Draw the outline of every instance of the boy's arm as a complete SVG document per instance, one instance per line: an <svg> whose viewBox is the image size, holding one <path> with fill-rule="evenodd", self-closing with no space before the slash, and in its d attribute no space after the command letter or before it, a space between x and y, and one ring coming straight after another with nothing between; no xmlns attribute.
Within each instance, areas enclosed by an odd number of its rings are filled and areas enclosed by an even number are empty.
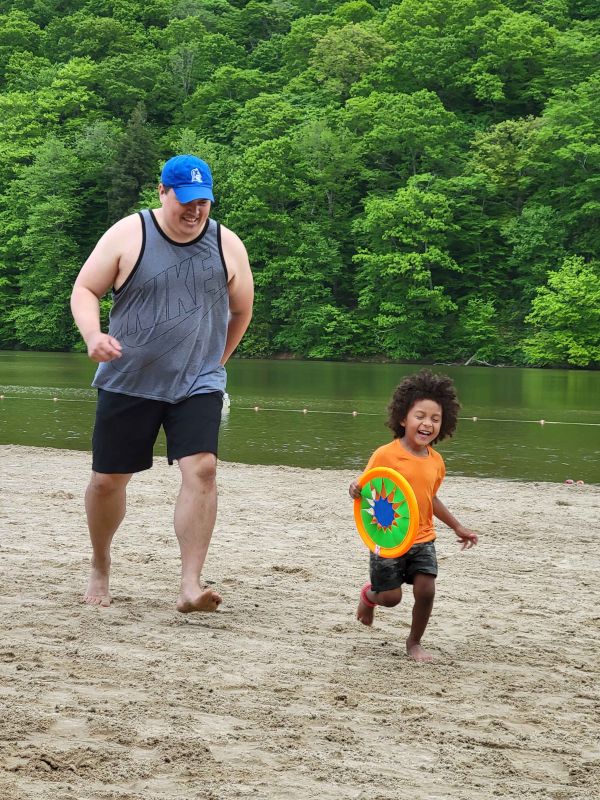
<svg viewBox="0 0 600 800"><path fill-rule="evenodd" d="M452 529L456 535L462 542L461 549L469 549L474 545L478 543L478 533L464 527L453 515L449 510L436 495L433 499L433 513L438 519Z"/></svg>

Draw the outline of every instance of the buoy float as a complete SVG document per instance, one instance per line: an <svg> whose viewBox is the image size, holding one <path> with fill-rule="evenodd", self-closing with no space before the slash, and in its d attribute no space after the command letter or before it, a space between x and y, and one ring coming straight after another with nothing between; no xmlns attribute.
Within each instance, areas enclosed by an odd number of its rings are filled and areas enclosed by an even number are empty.
<svg viewBox="0 0 600 800"><path fill-rule="evenodd" d="M308 409L304 408L302 409L302 413L307 414L307 410Z"/></svg>
<svg viewBox="0 0 600 800"><path fill-rule="evenodd" d="M575 483L574 480L570 479L566 479L565 482L566 485L573 485Z"/></svg>
<svg viewBox="0 0 600 800"><path fill-rule="evenodd" d="M472 419L472 421L476 422L477 420L478 422L478 418L477 416L473 416Z"/></svg>
<svg viewBox="0 0 600 800"><path fill-rule="evenodd" d="M59 398L57 397L53 397L53 401L56 402L57 402Z"/></svg>
<svg viewBox="0 0 600 800"><path fill-rule="evenodd" d="M542 419L538 422L542 425L546 424L545 423L545 420Z"/></svg>
<svg viewBox="0 0 600 800"><path fill-rule="evenodd" d="M352 416L356 417L358 414L358 412L354 410L353 412L352 410Z"/></svg>
<svg viewBox="0 0 600 800"><path fill-rule="evenodd" d="M254 409L255 412L258 412L260 410L258 406L255 406Z"/></svg>

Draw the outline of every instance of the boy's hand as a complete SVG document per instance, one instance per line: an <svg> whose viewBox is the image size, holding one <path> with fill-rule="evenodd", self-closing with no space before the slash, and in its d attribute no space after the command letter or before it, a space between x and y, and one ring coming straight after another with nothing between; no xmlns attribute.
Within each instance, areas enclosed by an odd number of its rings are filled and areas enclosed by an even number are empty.
<svg viewBox="0 0 600 800"><path fill-rule="evenodd" d="M460 525L453 529L455 533L461 542L461 550L469 549L478 543L478 534L471 530Z"/></svg>
<svg viewBox="0 0 600 800"><path fill-rule="evenodd" d="M361 488L357 480L355 480L350 484L349 489L349 494L352 499L359 499L361 496Z"/></svg>

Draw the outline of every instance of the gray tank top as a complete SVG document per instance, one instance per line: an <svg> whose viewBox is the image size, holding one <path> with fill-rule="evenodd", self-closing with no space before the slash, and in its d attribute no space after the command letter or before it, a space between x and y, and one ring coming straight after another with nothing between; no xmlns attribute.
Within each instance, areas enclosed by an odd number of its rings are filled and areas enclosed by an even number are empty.
<svg viewBox="0 0 600 800"><path fill-rule="evenodd" d="M226 372L220 361L224 352L228 323L229 304L226 267L222 252L219 222L209 219L202 233L193 241L183 244L171 241L161 229L152 211L146 210L140 212L142 228L142 244L139 257L129 277L118 290L113 290L113 304L110 315L109 333L121 343L123 349L121 358L99 364L92 386L109 391L175 403L191 395L226 390Z"/></svg>

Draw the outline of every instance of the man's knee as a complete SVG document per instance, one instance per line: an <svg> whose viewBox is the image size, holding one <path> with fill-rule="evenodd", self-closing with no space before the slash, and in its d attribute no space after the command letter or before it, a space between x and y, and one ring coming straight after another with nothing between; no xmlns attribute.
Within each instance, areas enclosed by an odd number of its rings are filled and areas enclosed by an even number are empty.
<svg viewBox="0 0 600 800"><path fill-rule="evenodd" d="M88 491L98 496L108 496L116 492L124 490L131 477L131 474L113 474L92 472L92 474L88 488Z"/></svg>
<svg viewBox="0 0 600 800"><path fill-rule="evenodd" d="M216 482L216 471L217 463L216 456L211 453L199 453L179 460L179 466L184 480L189 480L206 484L212 484Z"/></svg>

